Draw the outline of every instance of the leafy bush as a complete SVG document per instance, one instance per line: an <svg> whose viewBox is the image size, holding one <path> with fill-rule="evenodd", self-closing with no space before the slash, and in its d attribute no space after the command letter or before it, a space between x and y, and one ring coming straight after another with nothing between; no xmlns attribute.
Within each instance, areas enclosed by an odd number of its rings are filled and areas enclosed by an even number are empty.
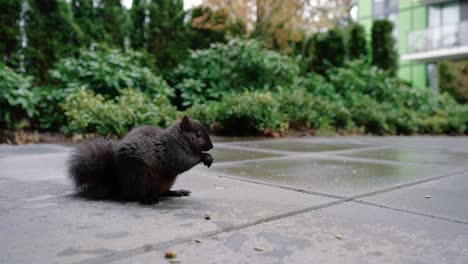
<svg viewBox="0 0 468 264"><path fill-rule="evenodd" d="M392 77L386 72L374 66L370 66L361 60L356 60L347 62L344 67L334 68L330 70L329 75L330 82L335 88L338 93L343 95L347 93L356 93L369 95L372 99L373 98L379 102L389 101L387 102L397 102L405 98L400 98L402 86L400 80Z"/></svg>
<svg viewBox="0 0 468 264"><path fill-rule="evenodd" d="M351 26L350 31L348 50L349 58L352 59L362 59L366 60L368 53L367 48L367 44L365 28L361 25L357 23L355 23Z"/></svg>
<svg viewBox="0 0 468 264"><path fill-rule="evenodd" d="M340 94L338 94L333 84L326 80L326 78L321 75L314 73L310 73L303 77L297 78L293 86L295 90L296 89L304 89L308 92L316 96L323 96L335 100L342 100Z"/></svg>
<svg viewBox="0 0 468 264"><path fill-rule="evenodd" d="M357 127L362 127L366 133L369 133L381 135L385 134L385 132L389 132L390 130L386 121L386 114L383 108L384 107L367 95L364 95L355 93L353 94L348 94L348 97L346 99L346 104L349 110L352 114L353 120Z"/></svg>
<svg viewBox="0 0 468 264"><path fill-rule="evenodd" d="M189 106L193 104L203 103L208 100L220 100L225 93L258 90L274 89L279 86L291 84L299 72L298 65L290 58L264 48L258 41L252 40L246 40L234 39L225 44L218 43L213 45L208 49L192 51L189 56L176 70L173 79L176 88L180 91L184 106Z"/></svg>
<svg viewBox="0 0 468 264"><path fill-rule="evenodd" d="M198 120L207 127L210 127L216 131L223 134L238 135L244 135L265 133L268 131L282 131L288 128L288 124L286 119L286 115L281 112L279 102L272 92L261 92L257 91L251 92L247 91L241 94L228 95L220 102L213 101L193 106L188 112L194 119Z"/></svg>
<svg viewBox="0 0 468 264"><path fill-rule="evenodd" d="M33 80L32 77L20 75L16 73L11 69L2 65L0 69L0 127L13 128L20 128L22 120L28 117L32 117L37 114L35 106L37 99L32 91L32 84Z"/></svg>
<svg viewBox="0 0 468 264"><path fill-rule="evenodd" d="M56 68L50 72L51 76L57 80L63 87L71 88L86 87L99 94L108 95L112 97L119 95L121 90L128 88L138 89L151 95L160 94L164 96L173 96L173 91L162 78L156 76L146 65L145 58L142 53L130 51L123 52L117 49L108 49L101 47L97 47L95 51L85 50L81 50L79 58L70 57L62 59L56 64Z"/></svg>
<svg viewBox="0 0 468 264"><path fill-rule="evenodd" d="M468 102L468 60L461 60L459 61L442 61L438 63L438 75L439 77L438 84L440 91L446 92L450 94L459 102L463 104Z"/></svg>
<svg viewBox="0 0 468 264"><path fill-rule="evenodd" d="M67 124L64 128L64 132L68 134L79 133L96 133L108 137L114 137L123 135L135 126L148 125L153 125L165 127L172 123L176 118L176 109L169 102L167 98L161 95L157 95L152 98L138 90L128 89L122 90L122 94L113 100L111 99L106 100L102 95L95 93L83 87L81 87L67 97L63 105L67 119Z"/></svg>
<svg viewBox="0 0 468 264"><path fill-rule="evenodd" d="M372 64L382 69L386 70L393 76L395 76L398 69L398 56L397 52L395 48L395 40L392 35L394 26L392 22L388 20L375 20L372 25L371 35L372 41Z"/></svg>
<svg viewBox="0 0 468 264"><path fill-rule="evenodd" d="M346 56L346 51L343 32L339 29L331 29L326 33L319 33L316 37L314 42L315 48L314 47L315 53L312 62L313 64L312 69L316 72L320 74L325 74L329 67L337 67L342 66L345 60Z"/></svg>
<svg viewBox="0 0 468 264"><path fill-rule="evenodd" d="M35 126L43 130L59 130L60 127L65 124L66 119L65 118L61 104L65 98L69 91L53 86L40 86L33 89L33 93L35 98L36 98L35 103L36 114L33 121Z"/></svg>
<svg viewBox="0 0 468 264"><path fill-rule="evenodd" d="M422 122L420 128L421 132L434 134L447 133L459 134L468 132L468 106L464 105L451 104L449 101L447 107L438 109L433 115L427 116Z"/></svg>
<svg viewBox="0 0 468 264"><path fill-rule="evenodd" d="M314 96L310 93L303 89L285 89L280 92L278 97L280 102L280 111L288 116L287 117L290 127L297 128L306 127L310 127L315 117L315 113L311 111L312 107L314 103Z"/></svg>
<svg viewBox="0 0 468 264"><path fill-rule="evenodd" d="M320 95L313 94L304 89L296 89L291 90L287 89L279 93L280 111L286 115L291 127L309 127L319 128L349 129L354 126L349 112L343 104L341 100L333 100L329 97Z"/></svg>
<svg viewBox="0 0 468 264"><path fill-rule="evenodd" d="M389 134L406 135L410 135L417 132L420 126L421 121L421 115L415 111L405 108L388 108L386 112L386 121L389 127Z"/></svg>

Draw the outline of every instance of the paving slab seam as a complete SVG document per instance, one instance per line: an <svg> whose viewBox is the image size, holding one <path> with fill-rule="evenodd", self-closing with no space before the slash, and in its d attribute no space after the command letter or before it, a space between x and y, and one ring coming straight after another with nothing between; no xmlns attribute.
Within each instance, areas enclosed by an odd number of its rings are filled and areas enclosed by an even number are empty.
<svg viewBox="0 0 468 264"><path fill-rule="evenodd" d="M423 166L446 167L451 165L445 164L431 164L416 162L408 162L388 160L383 160L360 158L346 156L342 156L334 154L322 153L293 153L293 154L275 157L270 157L253 159L232 161L216 162L217 165L233 165L254 162L264 161L281 160L286 159L288 160L300 158L311 158L321 160L347 161L352 161L364 163L380 164L389 165L399 165L403 164L410 165ZM460 169L464 169L467 167L457 167Z"/></svg>
<svg viewBox="0 0 468 264"><path fill-rule="evenodd" d="M344 137L318 137L314 136L312 137L292 137L274 138L263 140L250 140L242 141L220 142L216 144L230 145L229 146L238 144L243 143L249 144L250 143L254 144L261 143L268 143L287 142L310 143L331 143L332 141L336 143L336 141L341 142L338 140L343 140L347 143L355 144L368 145L387 145L389 144L381 143L369 142L366 138L355 138L352 140L347 139Z"/></svg>
<svg viewBox="0 0 468 264"><path fill-rule="evenodd" d="M256 184L265 186L274 187L281 189L302 193L319 196L329 198L343 200L351 200L351 198L347 197L330 194L312 191L302 189L290 186L265 182L242 178L226 174L220 173L212 173L203 171L202 173L211 176L219 177L243 182Z"/></svg>
<svg viewBox="0 0 468 264"><path fill-rule="evenodd" d="M346 149L337 150L321 151L312 152L302 151L296 151L278 150L261 148L257 148L239 145L217 145L215 142L215 147L226 148L241 150L260 152L265 153L278 154L287 156L298 155L305 155L326 154L341 153L345 153L364 150L371 150L385 148L389 148L389 146L374 145L368 146L357 146L352 148ZM301 143L303 142L298 142Z"/></svg>
<svg viewBox="0 0 468 264"><path fill-rule="evenodd" d="M389 206L382 205L374 203L364 201L360 200L356 200L352 199L354 200L350 200L350 202L372 206L384 209L407 213L420 216L432 218L445 221L453 222L455 223L468 225L468 222L461 220L450 218L443 217L434 215L416 212L405 209L396 208Z"/></svg>
<svg viewBox="0 0 468 264"><path fill-rule="evenodd" d="M208 175L249 182L251 183L270 186L310 194L324 196L337 199L336 201L314 206L264 218L240 225L235 225L195 235L173 239L168 241L152 244L148 244L132 249L106 255L81 261L75 263L84 264L88 264L108 262L119 260L146 253L153 251L162 250L181 244L190 242L197 238L204 239L212 237L223 233L230 232L270 222L302 214L321 209L349 202L358 203L366 205L378 207L383 209L392 210L425 217L462 224L468 224L463 221L415 212L371 203L363 201L357 200L359 198L375 195L377 194L432 181L458 175L468 171L467 170L449 174L428 179L400 185L367 194L359 195L348 198L319 193L313 193L306 191L280 185L268 184L262 182L247 180L229 176L222 176L209 173L203 173Z"/></svg>
<svg viewBox="0 0 468 264"><path fill-rule="evenodd" d="M288 151L282 150L277 150L260 148L256 148L244 146L236 145L223 146L219 146L215 144L215 147L225 148L232 149L250 151L259 152L273 154L285 155L288 156L290 155L303 154L307 152Z"/></svg>
<svg viewBox="0 0 468 264"><path fill-rule="evenodd" d="M357 152L361 151L374 150L384 149L388 149L391 147L387 146L378 145L375 145L371 146L358 146L351 148L334 150L326 151L321 151L316 153L318 153L331 155L344 154Z"/></svg>
<svg viewBox="0 0 468 264"><path fill-rule="evenodd" d="M442 147L436 148L438 147L423 147L415 145L386 145L386 147L393 148L406 149L417 150L421 150L437 152L454 152L468 153L465 149L455 149L455 152L454 149L452 148Z"/></svg>
<svg viewBox="0 0 468 264"><path fill-rule="evenodd" d="M459 175L468 172L468 168L463 170L443 175L425 179L397 185L390 187L367 193L348 197L352 200L356 200L361 198L373 196L384 193L396 190L421 184L446 178Z"/></svg>
<svg viewBox="0 0 468 264"><path fill-rule="evenodd" d="M87 264L102 263L119 260L130 257L158 250L164 250L169 247L193 241L196 239L206 239L223 233L235 231L246 228L270 222L290 217L333 206L345 203L349 201L348 199L344 200L339 200L293 211L264 218L247 223L238 225L235 225L211 231L185 237L176 238L168 241L152 244L148 244L132 249L116 252L106 255L73 263L80 264Z"/></svg>
<svg viewBox="0 0 468 264"><path fill-rule="evenodd" d="M463 221L455 219L448 218L427 214L419 213L407 210L390 207L363 201L358 199L368 197L388 192L429 182L438 180L463 174L468 171L467 169L462 171L456 172L444 175L422 180L395 186L383 189L368 193L358 195L350 197L339 196L325 193L310 191L288 186L276 184L269 183L247 179L237 177L223 174L204 173L208 175L220 177L240 181L256 184L288 190L308 194L330 198L336 199L342 201L360 203L403 212L410 213L421 216L423 216L464 224L468 224L468 222Z"/></svg>
<svg viewBox="0 0 468 264"><path fill-rule="evenodd" d="M317 156L318 159L323 158L333 160L343 160L360 162L365 163L382 164L395 165L399 165L403 164L408 165L429 166L440 167L446 167L450 166L462 169L466 168L466 166L455 166L447 164L441 164L427 163L408 161L385 160L373 159L363 158L359 157L341 156L338 154L331 154L324 157Z"/></svg>

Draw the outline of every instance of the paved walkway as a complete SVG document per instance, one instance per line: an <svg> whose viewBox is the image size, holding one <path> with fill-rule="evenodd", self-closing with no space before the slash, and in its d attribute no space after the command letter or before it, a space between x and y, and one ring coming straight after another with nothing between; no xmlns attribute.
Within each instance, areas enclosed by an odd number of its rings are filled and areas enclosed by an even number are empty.
<svg viewBox="0 0 468 264"><path fill-rule="evenodd" d="M89 201L76 197L70 183L66 177L64 163L71 148L56 145L0 146L0 263L171 263L163 257L167 250L175 250L179 263L456 263L468 263L468 138L432 137L365 137L313 138L229 142L219 139L212 152L216 163L209 169L199 166L179 177L176 187L192 190L192 196L166 199L156 206L142 206L137 203L123 203L108 201ZM211 220L204 220L206 213L213 215Z"/></svg>

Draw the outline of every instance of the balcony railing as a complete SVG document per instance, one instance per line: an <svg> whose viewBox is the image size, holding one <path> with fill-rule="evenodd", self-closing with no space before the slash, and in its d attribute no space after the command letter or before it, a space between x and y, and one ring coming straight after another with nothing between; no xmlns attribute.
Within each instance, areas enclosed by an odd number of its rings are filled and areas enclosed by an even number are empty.
<svg viewBox="0 0 468 264"><path fill-rule="evenodd" d="M438 27L434 27L423 30L411 32L408 35L407 54L416 53L427 52L436 50L453 48L463 46L468 46L468 21L463 21L459 23L452 25L447 25Z"/></svg>

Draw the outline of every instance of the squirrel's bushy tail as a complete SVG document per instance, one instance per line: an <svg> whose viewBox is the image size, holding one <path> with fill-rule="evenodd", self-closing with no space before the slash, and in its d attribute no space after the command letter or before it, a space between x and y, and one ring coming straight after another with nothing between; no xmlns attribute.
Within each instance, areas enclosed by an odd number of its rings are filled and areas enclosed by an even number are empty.
<svg viewBox="0 0 468 264"><path fill-rule="evenodd" d="M78 146L72 154L68 161L68 172L69 176L73 181L77 189L81 192L95 196L104 196L112 193L116 189L117 180L115 176L114 149L114 142L100 138L88 141Z"/></svg>

